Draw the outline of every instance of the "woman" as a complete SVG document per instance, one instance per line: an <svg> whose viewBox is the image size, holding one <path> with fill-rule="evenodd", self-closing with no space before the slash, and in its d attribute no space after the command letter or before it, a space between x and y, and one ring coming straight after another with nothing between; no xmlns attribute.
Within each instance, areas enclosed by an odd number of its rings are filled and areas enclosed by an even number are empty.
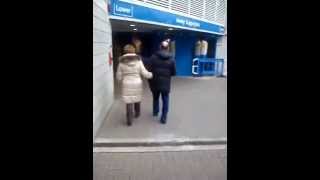
<svg viewBox="0 0 320 180"><path fill-rule="evenodd" d="M119 63L116 75L117 79L119 80L122 87L122 100L126 103L127 117L127 125L131 127L133 115L137 118L140 114L140 104L142 96L143 88L143 82L140 76L142 76L148 79L152 78L152 73L147 71L144 66L140 57L135 53L136 51L134 45L129 44L124 47L124 55L119 58Z"/></svg>

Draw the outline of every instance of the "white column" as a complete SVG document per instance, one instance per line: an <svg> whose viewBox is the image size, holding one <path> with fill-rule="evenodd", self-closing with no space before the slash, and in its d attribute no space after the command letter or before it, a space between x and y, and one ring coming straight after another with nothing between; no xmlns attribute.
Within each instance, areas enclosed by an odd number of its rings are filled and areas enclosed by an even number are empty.
<svg viewBox="0 0 320 180"><path fill-rule="evenodd" d="M215 58L218 59L224 59L224 71L223 73L226 77L227 73L227 35L225 35L223 36L218 38L216 46L216 51Z"/></svg>

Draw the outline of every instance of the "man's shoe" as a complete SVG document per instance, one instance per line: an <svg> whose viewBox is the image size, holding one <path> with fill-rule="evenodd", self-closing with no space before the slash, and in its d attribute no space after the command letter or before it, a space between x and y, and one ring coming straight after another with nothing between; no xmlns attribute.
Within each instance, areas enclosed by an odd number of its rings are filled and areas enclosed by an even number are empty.
<svg viewBox="0 0 320 180"><path fill-rule="evenodd" d="M162 116L160 120L160 121L162 124L166 124L166 119L167 121L166 116Z"/></svg>
<svg viewBox="0 0 320 180"><path fill-rule="evenodd" d="M132 120L131 119L129 120L128 118L127 123L127 125L130 126L132 125Z"/></svg>

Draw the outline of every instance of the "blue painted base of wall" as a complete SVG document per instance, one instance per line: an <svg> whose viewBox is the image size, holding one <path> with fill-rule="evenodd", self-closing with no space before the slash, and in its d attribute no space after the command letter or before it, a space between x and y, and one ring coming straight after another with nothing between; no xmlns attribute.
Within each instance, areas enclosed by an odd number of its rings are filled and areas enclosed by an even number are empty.
<svg viewBox="0 0 320 180"><path fill-rule="evenodd" d="M217 37L207 35L207 38L205 33L201 33L189 31L174 31L169 33L162 31L158 32L152 32L152 36L148 35L150 43L149 43L143 48L147 49L148 53L143 55L146 57L148 57L159 49L160 43L164 40L168 38L176 42L176 55L175 59L176 65L177 76L193 76L192 71L192 61L194 57L195 45L196 41L197 41L202 37L208 41L208 53L207 58L215 58L216 41ZM125 33L121 33L117 36L121 36L122 41L124 41L121 46L123 46L127 43L130 43L131 38L131 34ZM143 33L139 35L143 36Z"/></svg>
<svg viewBox="0 0 320 180"><path fill-rule="evenodd" d="M159 45L161 41L167 38L171 38L170 39L175 41L176 43L176 55L175 59L176 63L177 76L193 76L192 73L192 59L194 58L195 44L201 37L208 41L209 46L208 47L208 56L206 57L214 58L215 56L216 42L217 38L216 36L208 35L204 33L201 33L189 31L182 31L172 32L169 34L162 31L155 33L155 35L153 41L154 46L152 47L152 51L154 52L159 49Z"/></svg>
<svg viewBox="0 0 320 180"><path fill-rule="evenodd" d="M216 43L216 35L223 35L224 31L224 27L223 26L194 19L190 17L187 17L167 12L133 3L116 0L110 0L108 2L111 8L110 14L113 19L124 20L130 20L138 22L162 25L166 25L169 27L184 29L183 31L177 31L168 32L172 35L165 34L163 31L155 34L154 40L151 48L153 52L158 51L160 42L169 36L171 39L176 41L176 59L177 76L192 76L192 59L194 58L194 54L195 42L199 40L200 36L207 40L209 45L208 50L208 58L214 58Z"/></svg>

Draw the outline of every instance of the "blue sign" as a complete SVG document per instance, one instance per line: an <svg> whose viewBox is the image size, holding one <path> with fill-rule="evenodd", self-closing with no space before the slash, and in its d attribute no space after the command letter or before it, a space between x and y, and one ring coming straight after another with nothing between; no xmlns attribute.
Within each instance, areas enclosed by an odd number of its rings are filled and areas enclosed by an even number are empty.
<svg viewBox="0 0 320 180"><path fill-rule="evenodd" d="M133 17L133 6L129 4L119 3L120 2L116 3L113 6L113 14L120 16L131 17Z"/></svg>
<svg viewBox="0 0 320 180"><path fill-rule="evenodd" d="M170 25L181 28L209 32L207 33L223 34L224 30L223 26L202 21L187 17L182 16L167 12L154 9L139 5L129 3L116 0L112 0L112 9L111 15L115 16L129 18L133 20L131 21L139 20L143 22L157 24L166 25Z"/></svg>

